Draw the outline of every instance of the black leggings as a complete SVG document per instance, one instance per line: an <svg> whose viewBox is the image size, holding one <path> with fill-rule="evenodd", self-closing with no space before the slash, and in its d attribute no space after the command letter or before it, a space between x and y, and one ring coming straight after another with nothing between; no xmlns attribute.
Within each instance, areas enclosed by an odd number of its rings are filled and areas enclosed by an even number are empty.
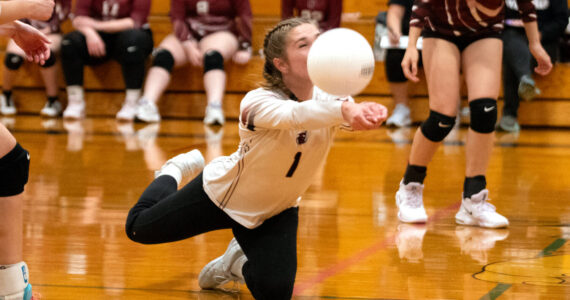
<svg viewBox="0 0 570 300"><path fill-rule="evenodd" d="M214 230L231 228L235 237L248 259L242 270L247 285L255 299L290 299L292 295L297 266L296 244L298 223L298 208L290 208L273 217L268 219L261 225L253 229L244 227L232 219L212 202L204 191L203 187L202 173L177 192L177 182L170 176L160 176L153 181L142 194L138 202L129 212L126 223L126 234L133 241L145 244L163 243L176 241Z"/></svg>
<svg viewBox="0 0 570 300"><path fill-rule="evenodd" d="M89 55L85 36L80 31L75 31L65 35L62 41L61 55L63 71L67 86L74 85L78 85L82 86L84 81L83 70L85 65L93 65L100 64L111 58L116 60L121 64L124 81L127 89L138 89L142 88L145 72L145 61L152 51L153 47L153 43L152 32L148 29L131 29L115 33L98 32L105 45L106 56L102 57L93 57Z"/></svg>

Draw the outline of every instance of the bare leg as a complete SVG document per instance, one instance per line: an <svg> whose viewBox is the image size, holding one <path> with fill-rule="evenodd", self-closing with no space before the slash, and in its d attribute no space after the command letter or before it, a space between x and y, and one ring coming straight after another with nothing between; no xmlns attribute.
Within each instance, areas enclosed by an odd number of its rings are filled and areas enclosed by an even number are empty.
<svg viewBox="0 0 570 300"><path fill-rule="evenodd" d="M58 85L58 65L56 64L52 66L47 68L40 67L40 71L45 85L46 91L46 95L49 97L53 97L57 96L59 88ZM60 48L61 40L62 38L60 34L51 34L47 37L51 40L51 49L54 54L59 52Z"/></svg>
<svg viewBox="0 0 570 300"><path fill-rule="evenodd" d="M391 85L390 86L391 93L392 95L396 106L398 104L402 104L408 106L409 106L408 87L408 83L406 82L393 82L389 84Z"/></svg>

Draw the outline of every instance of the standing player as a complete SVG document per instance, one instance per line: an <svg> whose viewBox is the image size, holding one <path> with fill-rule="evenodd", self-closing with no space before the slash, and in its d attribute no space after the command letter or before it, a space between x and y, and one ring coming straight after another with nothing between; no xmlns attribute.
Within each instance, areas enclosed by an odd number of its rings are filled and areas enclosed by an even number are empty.
<svg viewBox="0 0 570 300"><path fill-rule="evenodd" d="M134 241L146 244L165 243L184 239L213 230L231 228L235 236L224 255L208 264L199 275L199 285L205 289L216 288L230 280L244 281L256 299L291 299L297 266L296 245L298 218L298 204L300 197L313 181L331 146L336 128L345 121L357 131L378 128L387 116L386 108L376 103L356 103L336 99L313 86L307 72L307 56L311 46L319 34L319 30L311 20L296 18L282 21L266 35L264 43L265 64L263 74L266 80L265 87L250 91L241 102L239 128L241 140L237 151L229 156L217 158L204 167L204 161L200 153L196 150L172 158L155 174L156 178L144 192L135 206L130 210L126 225L127 236ZM199 173L203 169L201 173L179 191L176 187L183 179Z"/></svg>
<svg viewBox="0 0 570 300"><path fill-rule="evenodd" d="M57 117L61 112L61 105L58 99L58 76L56 63L56 59L61 43L61 30L60 25L68 16L71 6L71 0L57 0L55 3L55 8L49 21L29 20L22 20L38 29L48 37L50 41L50 56L41 67L41 75L45 85L47 100L45 105L41 111L41 115L49 117ZM21 66L24 61L25 53L13 40L10 40L7 46L4 64L5 67L3 76L2 95L0 95L0 112L4 115L14 115L17 111L12 95L13 81L17 75L17 71Z"/></svg>
<svg viewBox="0 0 570 300"><path fill-rule="evenodd" d="M208 125L218 124L223 125L225 121L222 105L226 82L226 74L224 70L224 62L230 59L239 64L246 64L251 58L252 13L249 0L220 0L208 1L186 0L171 0L171 19L175 33L169 35L162 41L154 55L153 66L150 70L146 82L143 96L139 101L136 118L146 122L160 122L160 116L156 103L168 85L171 77L171 72L174 67L179 67L189 64L203 67L203 79L207 100L204 123Z"/></svg>
<svg viewBox="0 0 570 300"><path fill-rule="evenodd" d="M322 32L339 27L341 22L342 8L342 0L281 0L281 16L282 20L296 16L311 19L317 22L319 27Z"/></svg>
<svg viewBox="0 0 570 300"><path fill-rule="evenodd" d="M62 43L62 66L67 87L68 105L63 114L65 118L78 119L85 117L85 104L83 88L84 65L100 64L112 58L118 61L121 65L126 88L126 94L123 106L115 117L120 120L132 120L143 83L145 70L145 60L152 51L153 45L152 33L147 20L150 10L150 0L77 0L76 9L73 25L77 30L64 36Z"/></svg>
<svg viewBox="0 0 570 300"><path fill-rule="evenodd" d="M503 27L504 13L504 1L497 1L454 0L450 3L442 0L416 0L413 12L408 47L402 62L404 73L411 80L418 81L417 74L418 53L416 42L423 28L423 64L428 85L430 113L428 118L415 133L407 168L396 196L396 203L399 209L398 217L402 222L421 223L428 221L423 204L423 182L426 175L427 166L441 142L453 127L457 113L460 84L460 68L464 74L467 86L471 120L467 136L466 151L466 168L461 209L456 215L456 223L493 228L508 226L508 220L496 212L494 206L487 202L489 192L486 188L486 180L485 176L494 141L494 130L497 117L497 99L500 86L502 51L501 31ZM530 51L538 62L537 73L544 75L548 73L552 67L549 57L541 45L537 26L535 9L530 0L517 0L528 39Z"/></svg>
<svg viewBox="0 0 570 300"><path fill-rule="evenodd" d="M29 272L26 264L23 260L23 206L21 194L28 179L29 161L29 153L18 144L16 140L4 126L0 123L0 299L7 299L28 300L32 298L31 285L28 281ZM11 37L18 46L25 52L27 59L42 64L50 57L49 40L43 33L33 27L14 20L25 18L45 20L51 16L54 6L54 2L49 0L19 0L17 1L0 1L1 12L0 17L0 27L0 35Z"/></svg>

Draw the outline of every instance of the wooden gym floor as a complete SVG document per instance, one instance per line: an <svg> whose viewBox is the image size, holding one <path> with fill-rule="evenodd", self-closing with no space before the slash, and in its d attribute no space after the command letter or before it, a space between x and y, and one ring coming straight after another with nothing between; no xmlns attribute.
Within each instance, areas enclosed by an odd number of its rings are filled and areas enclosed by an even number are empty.
<svg viewBox="0 0 570 300"><path fill-rule="evenodd" d="M428 170L424 200L430 219L426 225L411 225L398 223L394 197L405 167L414 129L380 130L358 133L340 132L323 171L305 195L301 203L298 248L299 263L294 299L525 299L570 299L570 243L566 243L570 236L570 130L525 129L518 135L498 133L487 177L492 202L511 222L509 229L491 230L454 225L454 216L459 206L463 181L465 128L454 130L437 153ZM199 291L197 275L206 263L223 253L231 237L229 230L214 232L176 243L150 246L136 244L127 239L124 229L126 214L153 176L153 172L169 157L196 147L210 160L217 155L235 152L239 140L236 122L230 122L218 132L205 128L199 120L167 120L158 125L120 124L109 118L92 118L77 122L44 119L34 116L19 116L15 118L0 118L32 154L31 176L25 192L25 258L30 268L32 283L43 299L253 299L245 286L229 286L230 292Z"/></svg>

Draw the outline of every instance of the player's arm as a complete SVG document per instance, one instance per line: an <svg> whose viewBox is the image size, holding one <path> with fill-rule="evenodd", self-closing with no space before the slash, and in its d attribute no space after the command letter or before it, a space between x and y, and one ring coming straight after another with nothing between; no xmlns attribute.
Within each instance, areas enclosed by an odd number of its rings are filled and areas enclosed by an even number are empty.
<svg viewBox="0 0 570 300"><path fill-rule="evenodd" d="M20 19L24 19L47 20L51 17L54 6L54 0L18 0L16 1L0 1L0 24L4 24L10 22Z"/></svg>

